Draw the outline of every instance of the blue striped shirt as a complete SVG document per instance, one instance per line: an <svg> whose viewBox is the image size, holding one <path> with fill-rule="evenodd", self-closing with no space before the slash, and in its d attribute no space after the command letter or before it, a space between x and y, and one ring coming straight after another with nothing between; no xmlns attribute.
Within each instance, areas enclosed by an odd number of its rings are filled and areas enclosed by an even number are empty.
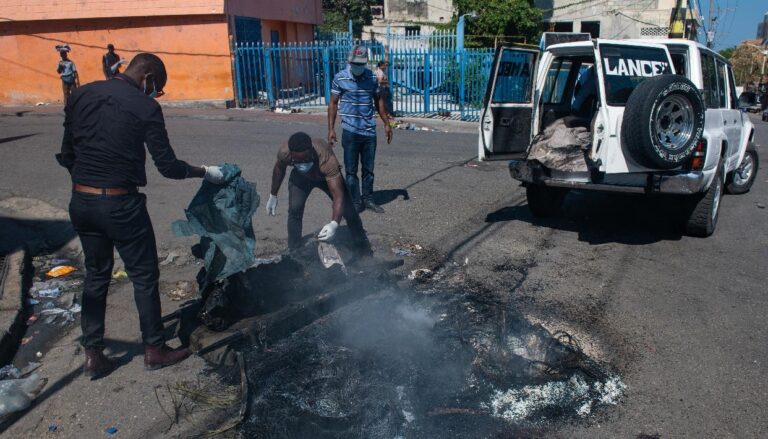
<svg viewBox="0 0 768 439"><path fill-rule="evenodd" d="M370 69L366 69L360 79L354 78L348 66L335 75L332 83L331 94L340 96L339 105L339 114L342 120L341 126L345 130L367 136L376 136L375 110L376 102L379 91L379 81Z"/></svg>

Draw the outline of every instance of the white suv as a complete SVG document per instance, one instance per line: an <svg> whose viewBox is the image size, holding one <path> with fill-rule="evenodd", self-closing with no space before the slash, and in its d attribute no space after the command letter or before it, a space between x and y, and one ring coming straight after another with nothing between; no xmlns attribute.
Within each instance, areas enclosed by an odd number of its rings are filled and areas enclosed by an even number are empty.
<svg viewBox="0 0 768 439"><path fill-rule="evenodd" d="M722 192L745 193L751 187L757 171L758 157L752 142L754 126L739 110L731 64L717 53L695 42L684 40L597 40L552 45L541 51L512 47L501 47L497 50L480 124L479 160L512 159L509 165L512 177L524 183L530 209L537 216L550 216L558 211L569 189L627 192L645 194L659 193L685 195L685 230L689 235L708 236L715 231Z"/></svg>

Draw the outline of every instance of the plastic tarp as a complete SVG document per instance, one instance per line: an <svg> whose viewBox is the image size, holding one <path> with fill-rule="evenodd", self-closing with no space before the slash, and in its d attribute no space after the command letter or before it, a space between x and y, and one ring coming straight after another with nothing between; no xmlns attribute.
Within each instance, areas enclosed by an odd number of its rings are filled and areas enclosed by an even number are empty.
<svg viewBox="0 0 768 439"><path fill-rule="evenodd" d="M221 167L225 178L225 184L217 185L205 181L185 211L187 221L181 220L172 223L172 230L178 236L200 235L200 245L193 249L193 254L203 259L205 271L198 278L201 292L215 282L247 269L254 264L255 237L252 224L252 217L261 202L256 190L256 184L243 179L239 166L232 164L225 164Z"/></svg>
<svg viewBox="0 0 768 439"><path fill-rule="evenodd" d="M533 139L528 155L527 160L537 160L543 165L550 169L567 172L587 172L588 168L585 159L585 153L592 145L592 134L584 125L589 123L578 118L562 118L556 120Z"/></svg>

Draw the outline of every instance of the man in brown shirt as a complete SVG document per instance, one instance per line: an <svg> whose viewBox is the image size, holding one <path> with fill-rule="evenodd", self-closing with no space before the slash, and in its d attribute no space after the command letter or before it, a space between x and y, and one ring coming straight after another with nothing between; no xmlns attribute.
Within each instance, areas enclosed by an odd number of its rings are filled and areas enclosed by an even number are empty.
<svg viewBox="0 0 768 439"><path fill-rule="evenodd" d="M304 132L296 132L279 149L273 172L270 196L267 205L267 213L275 217L278 201L277 195L289 165L293 167L288 184L289 199L288 240L289 250L295 250L301 246L303 217L306 201L312 190L318 188L327 194L332 200L332 221L325 225L317 236L320 241L330 241L335 235L339 224L343 215L352 234L354 245L360 251L370 253L370 244L358 213L353 207L342 176L341 167L332 149L326 141L312 138Z"/></svg>

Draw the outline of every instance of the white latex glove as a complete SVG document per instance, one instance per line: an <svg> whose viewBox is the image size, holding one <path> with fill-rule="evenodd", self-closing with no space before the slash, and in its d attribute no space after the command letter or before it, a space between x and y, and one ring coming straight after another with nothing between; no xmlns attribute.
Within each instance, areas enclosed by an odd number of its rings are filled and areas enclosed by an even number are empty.
<svg viewBox="0 0 768 439"><path fill-rule="evenodd" d="M338 223L336 221L332 221L324 226L321 230L318 235L318 240L323 241L328 241L332 239L335 235L336 231L338 227Z"/></svg>
<svg viewBox="0 0 768 439"><path fill-rule="evenodd" d="M205 170L205 177L204 175L205 180L211 183L219 185L223 184L225 182L223 174L219 166L202 166Z"/></svg>
<svg viewBox="0 0 768 439"><path fill-rule="evenodd" d="M272 216L276 216L276 210L278 203L278 199L275 195L270 194L267 204L266 203L266 208L268 215Z"/></svg>

